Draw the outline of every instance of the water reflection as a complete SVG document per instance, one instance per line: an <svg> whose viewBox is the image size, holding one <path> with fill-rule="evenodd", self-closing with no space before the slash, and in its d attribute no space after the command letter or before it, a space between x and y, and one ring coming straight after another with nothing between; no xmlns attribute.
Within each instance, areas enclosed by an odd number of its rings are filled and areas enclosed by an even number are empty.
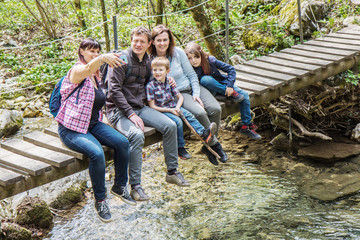
<svg viewBox="0 0 360 240"><path fill-rule="evenodd" d="M59 221L52 230L50 239L191 239L360 239L360 229L358 225L360 220L359 205L356 199L341 200L335 203L324 203L309 198L301 194L292 183L271 173L264 173L255 165L244 162L243 157L233 155L230 162L216 167L211 165L201 156L195 155L191 161L181 161L181 170L192 184L190 188L181 188L165 183L165 167L161 155L151 155L143 165L143 184L148 194L152 197L151 202L141 203L134 207L128 205L109 194L109 202L114 220L110 223L103 223L96 217L92 199L77 213L73 219L64 223ZM111 188L111 182L107 182L107 189Z"/></svg>

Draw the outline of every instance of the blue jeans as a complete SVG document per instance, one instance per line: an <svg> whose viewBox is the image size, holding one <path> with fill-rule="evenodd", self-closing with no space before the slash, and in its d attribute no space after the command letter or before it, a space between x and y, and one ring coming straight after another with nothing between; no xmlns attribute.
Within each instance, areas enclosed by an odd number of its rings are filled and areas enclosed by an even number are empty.
<svg viewBox="0 0 360 240"><path fill-rule="evenodd" d="M175 122L177 127L177 134L178 148L186 146L185 145L185 143L183 133L183 122L181 118L180 117L168 112L163 112L164 116L165 115ZM205 129L199 122L192 113L182 107L180 109L183 113L183 114L186 119L199 135L202 136L203 133Z"/></svg>
<svg viewBox="0 0 360 240"><path fill-rule="evenodd" d="M244 100L239 104L240 106L240 111L242 123L244 125L251 125L251 120L250 101L249 96L247 92L238 87L234 85L234 90L243 96L244 96ZM206 75L201 78L200 83L205 87L215 96L216 94L223 95L225 96L226 86L227 85L221 83L216 80L211 76Z"/></svg>
<svg viewBox="0 0 360 240"><path fill-rule="evenodd" d="M120 133L111 127L101 122L97 122L93 127L89 128L87 134L79 133L69 129L60 124L58 130L61 141L68 147L73 150L81 153L90 158L89 167L89 173L96 201L97 200L102 200L106 198L105 178L105 157L102 145L104 145L114 149L114 159L115 177L114 184L125 186L128 180L129 143L127 139Z"/></svg>

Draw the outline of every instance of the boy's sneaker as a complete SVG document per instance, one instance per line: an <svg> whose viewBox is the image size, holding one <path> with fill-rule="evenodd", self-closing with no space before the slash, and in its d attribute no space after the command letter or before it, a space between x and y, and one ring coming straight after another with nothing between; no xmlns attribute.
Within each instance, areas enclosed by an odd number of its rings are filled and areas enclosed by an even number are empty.
<svg viewBox="0 0 360 240"><path fill-rule="evenodd" d="M231 98L233 102L238 103L242 102L244 100L244 96L235 91L234 91L232 95L230 96L230 100Z"/></svg>
<svg viewBox="0 0 360 240"><path fill-rule="evenodd" d="M170 176L167 172L166 177L166 182L170 183L175 184L182 187L190 186L190 183L186 181L181 173L177 171L175 171L175 173L171 175Z"/></svg>
<svg viewBox="0 0 360 240"><path fill-rule="evenodd" d="M209 127L210 128L205 129L201 137L202 137L205 142L207 143L211 142L211 141L213 138L216 132L217 128L217 124L214 122L212 122Z"/></svg>
<svg viewBox="0 0 360 240"><path fill-rule="evenodd" d="M178 147L178 156L182 159L187 160L185 159L190 159L192 157L187 151L184 147L180 147L179 149Z"/></svg>
<svg viewBox="0 0 360 240"><path fill-rule="evenodd" d="M106 222L106 223L111 221L111 216L110 209L106 201L105 200L97 201L96 199L94 206L101 221Z"/></svg>
<svg viewBox="0 0 360 240"><path fill-rule="evenodd" d="M150 198L145 192L143 188L142 188L140 184L137 185L131 190L130 194L133 199L137 201L148 201Z"/></svg>
<svg viewBox="0 0 360 240"><path fill-rule="evenodd" d="M219 164L215 156L204 146L202 146L201 151L201 152L205 154L210 162L215 165L218 165Z"/></svg>
<svg viewBox="0 0 360 240"><path fill-rule="evenodd" d="M226 153L223 149L220 143L218 142L214 145L210 147L220 156L220 159L219 160L224 163L228 161L228 157Z"/></svg>
<svg viewBox="0 0 360 240"><path fill-rule="evenodd" d="M116 185L114 184L110 191L112 194L118 197L123 201L128 204L131 205L135 206L136 205L136 201L132 198L128 191L126 186Z"/></svg>
<svg viewBox="0 0 360 240"><path fill-rule="evenodd" d="M256 125L249 126L243 125L240 130L240 133L245 135L253 139L257 140L261 139L261 136L254 130L257 128Z"/></svg>

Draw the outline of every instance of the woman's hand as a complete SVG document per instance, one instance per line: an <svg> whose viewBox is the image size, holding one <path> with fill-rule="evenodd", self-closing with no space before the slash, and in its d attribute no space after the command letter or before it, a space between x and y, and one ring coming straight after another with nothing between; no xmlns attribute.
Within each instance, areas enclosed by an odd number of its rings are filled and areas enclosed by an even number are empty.
<svg viewBox="0 0 360 240"><path fill-rule="evenodd" d="M175 88L176 88L176 83L173 77L167 77L168 79L169 85Z"/></svg>
<svg viewBox="0 0 360 240"><path fill-rule="evenodd" d="M229 97L233 94L234 90L233 88L227 87L226 88L225 95Z"/></svg>
<svg viewBox="0 0 360 240"><path fill-rule="evenodd" d="M140 128L143 132L144 130L144 125L143 121L138 115L134 114L129 118L130 120L130 121L134 123L136 127Z"/></svg>
<svg viewBox="0 0 360 240"><path fill-rule="evenodd" d="M198 102L204 109L204 105L201 99L199 99L201 98L197 96L193 96L193 100L196 102Z"/></svg>
<svg viewBox="0 0 360 240"><path fill-rule="evenodd" d="M115 68L120 67L122 65L126 64L123 60L119 58L120 56L119 54L111 53L105 53L100 56L100 59L101 61L106 63L109 64L110 67Z"/></svg>

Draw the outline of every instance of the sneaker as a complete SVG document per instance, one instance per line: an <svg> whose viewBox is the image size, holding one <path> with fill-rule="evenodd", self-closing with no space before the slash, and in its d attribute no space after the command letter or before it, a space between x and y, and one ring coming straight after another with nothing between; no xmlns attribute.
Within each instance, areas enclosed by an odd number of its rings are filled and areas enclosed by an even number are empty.
<svg viewBox="0 0 360 240"><path fill-rule="evenodd" d="M216 132L217 128L217 124L214 122L212 122L209 127L210 128L205 129L201 137L202 137L205 142L207 143L211 142L211 141L213 138Z"/></svg>
<svg viewBox="0 0 360 240"><path fill-rule="evenodd" d="M210 162L215 165L218 165L219 164L215 156L204 146L202 146L201 151L201 152L205 154Z"/></svg>
<svg viewBox="0 0 360 240"><path fill-rule="evenodd" d="M180 158L185 160L188 159L192 158L192 157L187 151L184 147L180 147L179 149L178 147L178 155Z"/></svg>
<svg viewBox="0 0 360 240"><path fill-rule="evenodd" d="M126 186L116 185L114 184L110 191L112 194L118 197L123 201L128 204L131 205L135 206L136 205L136 201L132 198L128 191Z"/></svg>
<svg viewBox="0 0 360 240"><path fill-rule="evenodd" d="M131 190L130 194L133 199L137 201L148 201L150 198L145 192L143 188L142 188L140 184L137 185Z"/></svg>
<svg viewBox="0 0 360 240"><path fill-rule="evenodd" d="M190 183L186 181L181 173L177 171L175 171L175 173L171 175L167 174L166 175L166 182L170 183L175 184L182 187L190 186Z"/></svg>
<svg viewBox="0 0 360 240"><path fill-rule="evenodd" d="M220 159L219 160L224 163L227 161L228 161L228 157L224 150L223 149L220 143L218 142L214 145L210 147L220 156Z"/></svg>
<svg viewBox="0 0 360 240"><path fill-rule="evenodd" d="M102 221L106 223L111 221L111 216L110 209L106 201L104 200L98 201L96 200L94 205L97 212L98 216L100 219Z"/></svg>
<svg viewBox="0 0 360 240"><path fill-rule="evenodd" d="M235 91L234 91L232 95L231 94L230 98L233 102L238 103L242 102L244 100L244 96Z"/></svg>
<svg viewBox="0 0 360 240"><path fill-rule="evenodd" d="M256 127L256 125L249 126L243 125L240 130L240 133L245 135L253 139L257 140L261 139L261 136L255 131Z"/></svg>

